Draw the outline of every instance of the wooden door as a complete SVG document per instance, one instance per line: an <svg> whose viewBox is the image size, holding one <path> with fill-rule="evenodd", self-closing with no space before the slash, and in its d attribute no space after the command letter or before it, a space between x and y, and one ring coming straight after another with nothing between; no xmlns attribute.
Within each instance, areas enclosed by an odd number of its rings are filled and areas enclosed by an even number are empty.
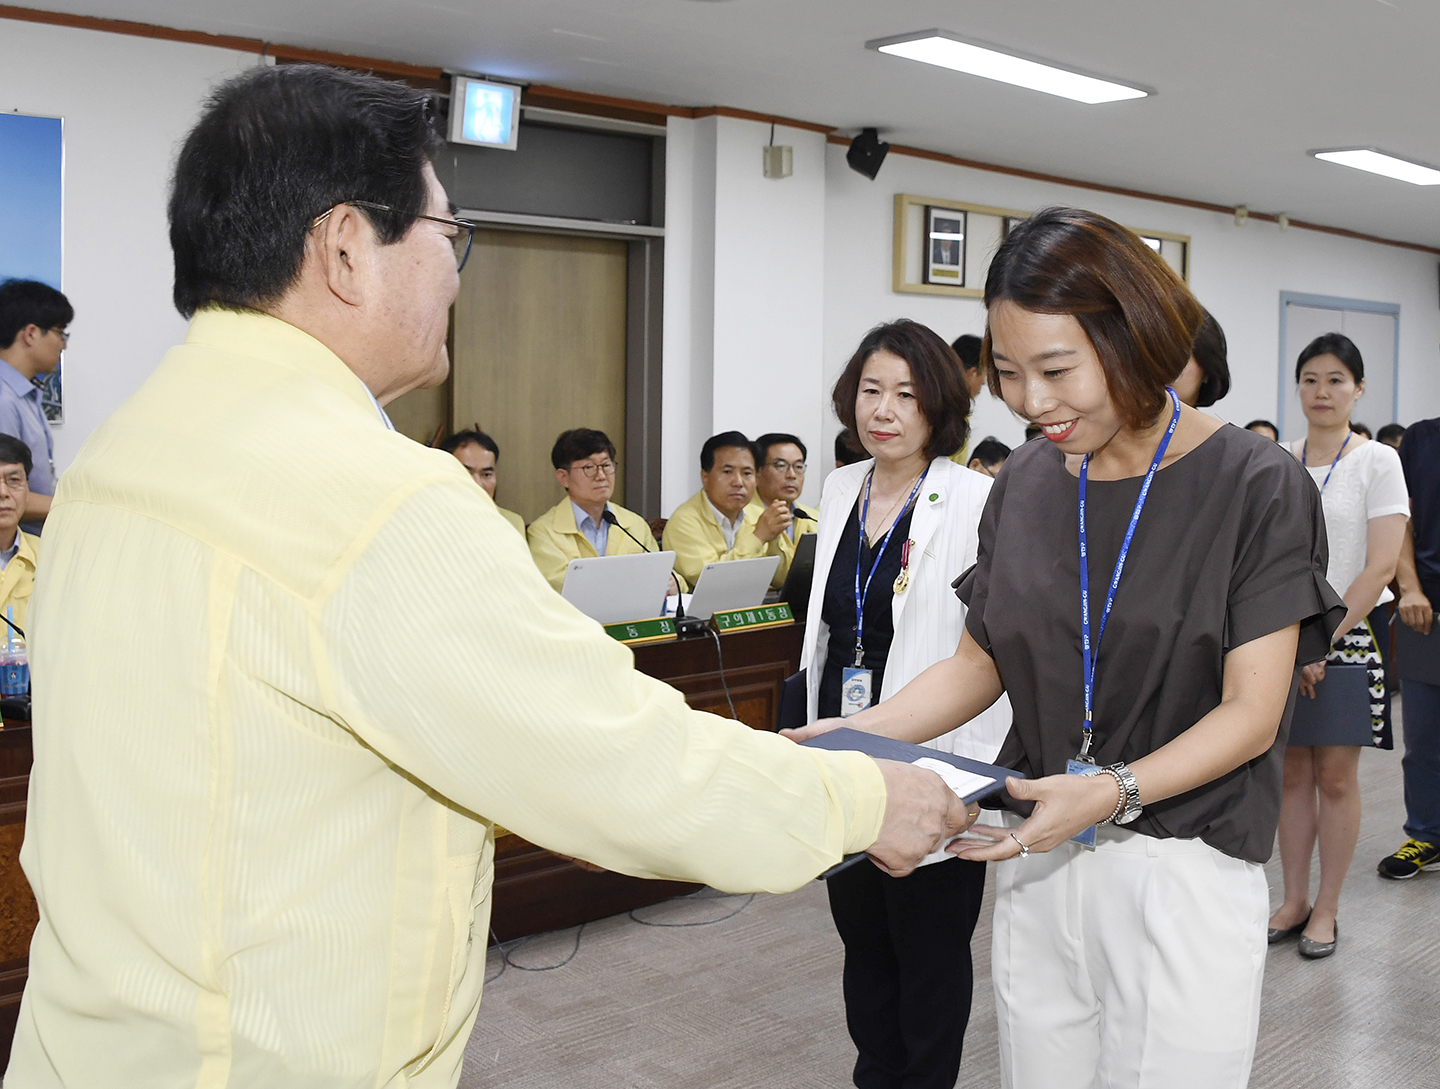
<svg viewBox="0 0 1440 1089"><path fill-rule="evenodd" d="M530 521L564 496L555 481L549 453L558 433L572 427L592 427L606 432L622 455L625 447L626 391L627 245L621 241L513 231L479 229L455 305L451 424L457 429L480 424L500 445L497 501ZM623 504L623 472L617 482L615 501Z"/></svg>

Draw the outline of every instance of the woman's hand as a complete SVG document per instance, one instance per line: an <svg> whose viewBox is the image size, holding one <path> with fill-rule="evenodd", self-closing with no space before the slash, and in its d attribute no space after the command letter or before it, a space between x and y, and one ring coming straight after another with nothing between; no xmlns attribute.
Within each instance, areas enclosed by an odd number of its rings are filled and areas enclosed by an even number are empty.
<svg viewBox="0 0 1440 1089"><path fill-rule="evenodd" d="M846 720L841 718L819 719L803 727L791 729L784 729L779 731L780 735L798 743L848 725Z"/></svg>
<svg viewBox="0 0 1440 1089"><path fill-rule="evenodd" d="M1312 700L1316 698L1315 686L1323 680L1325 675L1325 661L1303 666L1300 689L1301 693Z"/></svg>
<svg viewBox="0 0 1440 1089"><path fill-rule="evenodd" d="M975 861L991 861L1012 858L1021 854L1021 843L1031 852L1046 852L1063 843L1079 832L1109 817L1115 810L1120 798L1118 782L1110 775L1101 773L1092 775L1053 775L1034 780L1009 778L1006 786L1013 798L1036 802L1031 816L1012 832L992 829L976 829L977 833L997 838L993 845L977 844L973 841L957 841L947 849L960 858Z"/></svg>

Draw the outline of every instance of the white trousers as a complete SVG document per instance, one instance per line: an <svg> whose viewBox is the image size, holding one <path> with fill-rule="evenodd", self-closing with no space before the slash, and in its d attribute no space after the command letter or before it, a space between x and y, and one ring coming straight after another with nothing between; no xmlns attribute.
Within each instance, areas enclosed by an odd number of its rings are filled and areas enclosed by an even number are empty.
<svg viewBox="0 0 1440 1089"><path fill-rule="evenodd" d="M1002 1084L1007 1089L1245 1089L1254 1056L1267 943L1268 889L1261 865L1228 857L1198 840L1160 840L1104 826L1093 853L1068 843L1053 851L996 863L997 894L993 932L992 969L997 1007Z"/></svg>

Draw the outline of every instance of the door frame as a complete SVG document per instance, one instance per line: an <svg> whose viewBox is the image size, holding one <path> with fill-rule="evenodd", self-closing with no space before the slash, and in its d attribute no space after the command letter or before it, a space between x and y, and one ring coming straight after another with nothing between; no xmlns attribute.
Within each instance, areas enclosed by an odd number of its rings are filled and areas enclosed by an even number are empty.
<svg viewBox="0 0 1440 1089"><path fill-rule="evenodd" d="M1281 291L1279 307L1279 368L1276 424L1285 435L1285 408L1288 402L1290 361L1287 345L1287 307L1292 304L1322 309L1345 310L1390 315L1395 319L1394 357L1392 361L1393 377L1392 419L1399 419L1400 361L1400 317L1401 309L1400 304L1286 291Z"/></svg>
<svg viewBox="0 0 1440 1089"><path fill-rule="evenodd" d="M627 244L626 393L626 437L621 455L626 506L649 520L661 514L661 430L662 424L664 228L633 224L606 224L556 217L461 209L457 215L487 228L617 240Z"/></svg>

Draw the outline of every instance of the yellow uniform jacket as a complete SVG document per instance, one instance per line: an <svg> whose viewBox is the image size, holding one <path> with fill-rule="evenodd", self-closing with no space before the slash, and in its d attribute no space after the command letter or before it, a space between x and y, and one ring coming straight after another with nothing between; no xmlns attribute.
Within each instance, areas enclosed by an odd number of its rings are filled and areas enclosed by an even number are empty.
<svg viewBox="0 0 1440 1089"><path fill-rule="evenodd" d="M803 533L818 533L818 516L816 512L797 503L793 520L794 538L788 533L782 533L767 544L763 555L780 556L781 561L771 582L772 589L778 590L782 588L789 572L799 538ZM757 495L745 509L747 525L754 525L766 509L766 503Z"/></svg>
<svg viewBox="0 0 1440 1089"><path fill-rule="evenodd" d="M690 586L694 586L705 564L711 562L762 557L769 554L767 544L760 542L754 535L754 518L748 505L743 512L744 520L738 530L734 547L729 548L702 490L678 507L667 521L662 539L663 547L676 553L675 570Z"/></svg>
<svg viewBox="0 0 1440 1089"><path fill-rule="evenodd" d="M527 532L531 554L537 567L556 590L562 589L569 561L598 555L589 540L576 524L574 507L568 496L533 521ZM605 556L632 554L659 550L649 526L641 516L610 502L608 507L619 525L609 527ZM645 544L644 549L622 531L620 525Z"/></svg>

